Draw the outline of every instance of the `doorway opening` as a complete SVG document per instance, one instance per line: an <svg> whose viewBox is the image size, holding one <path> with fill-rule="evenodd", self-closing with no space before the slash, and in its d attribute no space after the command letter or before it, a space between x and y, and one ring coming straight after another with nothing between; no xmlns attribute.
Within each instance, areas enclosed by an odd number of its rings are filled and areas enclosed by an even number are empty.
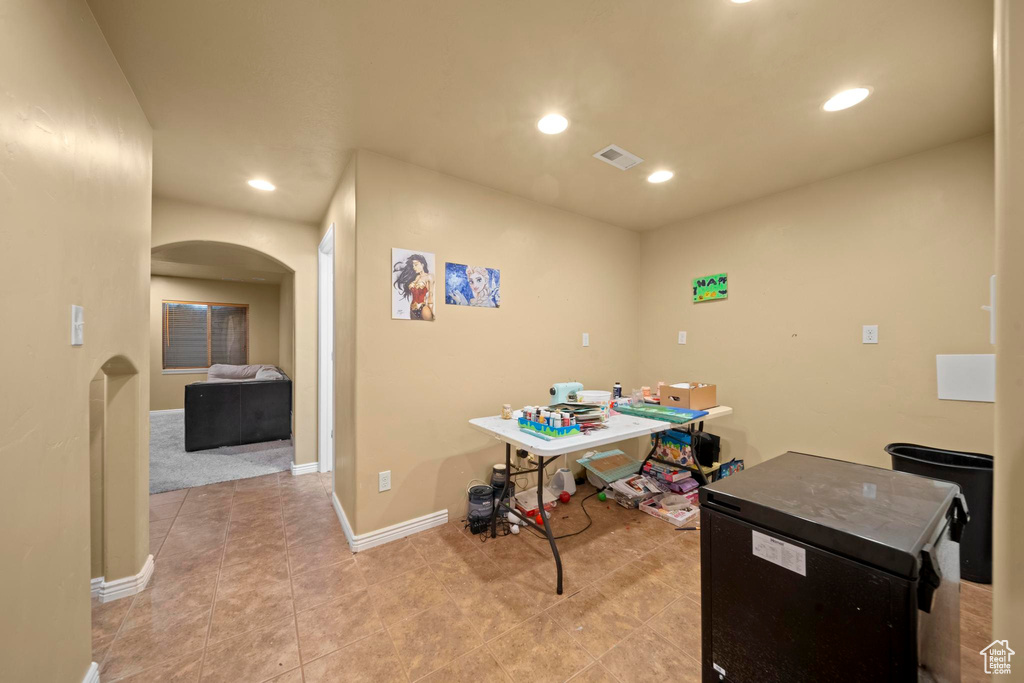
<svg viewBox="0 0 1024 683"><path fill-rule="evenodd" d="M334 283L334 224L332 223L319 246L318 255L318 300L319 392L319 428L319 472L333 471L334 457Z"/></svg>

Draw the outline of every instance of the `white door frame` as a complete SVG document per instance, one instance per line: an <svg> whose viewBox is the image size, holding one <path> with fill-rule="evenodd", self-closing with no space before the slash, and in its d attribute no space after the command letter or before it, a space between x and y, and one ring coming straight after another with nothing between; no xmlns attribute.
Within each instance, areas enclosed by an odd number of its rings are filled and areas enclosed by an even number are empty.
<svg viewBox="0 0 1024 683"><path fill-rule="evenodd" d="M318 383L319 408L318 433L319 472L326 472L334 470L334 402L335 396L334 363L334 225L332 222L319 246L318 255L318 357L319 378Z"/></svg>

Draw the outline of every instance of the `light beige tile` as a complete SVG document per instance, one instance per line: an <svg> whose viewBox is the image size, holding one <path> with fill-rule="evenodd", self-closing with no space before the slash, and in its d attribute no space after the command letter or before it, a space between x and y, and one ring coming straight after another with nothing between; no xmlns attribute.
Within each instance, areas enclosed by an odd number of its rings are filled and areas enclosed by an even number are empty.
<svg viewBox="0 0 1024 683"><path fill-rule="evenodd" d="M305 544L325 540L333 537L337 541L344 541L344 533L339 521L335 518L320 518L318 519L311 519L288 523L285 528L289 546Z"/></svg>
<svg viewBox="0 0 1024 683"><path fill-rule="evenodd" d="M181 621L176 621L163 626L144 626L133 629L122 629L109 649L101 671L101 679L110 681L133 674L165 662L201 652L204 646L210 613L199 613Z"/></svg>
<svg viewBox="0 0 1024 683"><path fill-rule="evenodd" d="M286 546L283 534L263 535L258 534L227 539L222 567L226 567L243 562L252 561L266 562L283 558L287 560Z"/></svg>
<svg viewBox="0 0 1024 683"><path fill-rule="evenodd" d="M619 683L619 681L615 678L599 663L595 663L572 678L570 683Z"/></svg>
<svg viewBox="0 0 1024 683"><path fill-rule="evenodd" d="M370 587L370 594L384 622L390 625L428 609L443 604L451 604L447 591L429 570L425 567L404 573L374 585Z"/></svg>
<svg viewBox="0 0 1024 683"><path fill-rule="evenodd" d="M117 633L124 619L132 605L132 598L124 598L104 603L93 597L91 604L92 633L94 640L98 639L111 638Z"/></svg>
<svg viewBox="0 0 1024 683"><path fill-rule="evenodd" d="M368 592L364 589L347 595L341 598L302 612L297 615L297 623L300 651L303 662L308 662L372 634L383 630L384 626Z"/></svg>
<svg viewBox="0 0 1024 683"><path fill-rule="evenodd" d="M608 599L618 602L623 609L639 621L644 622L663 609L681 595L675 588L659 581L649 574L637 563L631 563L597 582L596 586Z"/></svg>
<svg viewBox="0 0 1024 683"><path fill-rule="evenodd" d="M606 667L610 673L620 680L632 683L662 683L669 681L684 683L701 683L701 666L697 661L684 654L645 626L635 631L602 657L599 662Z"/></svg>
<svg viewBox="0 0 1024 683"><path fill-rule="evenodd" d="M218 572L223 552L223 548L211 548L203 550L183 553L166 557L157 557L154 561L154 571L149 584L150 588L162 583L173 583L190 577Z"/></svg>
<svg viewBox="0 0 1024 683"><path fill-rule="evenodd" d="M218 586L218 598L236 593L252 591L261 586L287 580L290 576L286 556L282 553L267 559L258 558L244 561L224 567L221 571Z"/></svg>
<svg viewBox="0 0 1024 683"><path fill-rule="evenodd" d="M305 683L403 683L407 680L404 674L390 637L383 631L303 665Z"/></svg>
<svg viewBox="0 0 1024 683"><path fill-rule="evenodd" d="M212 572L186 578L178 582L161 582L148 587L136 596L124 622L123 629L133 629L141 626L160 627L189 618L197 614L208 614L213 602L217 577Z"/></svg>
<svg viewBox="0 0 1024 683"><path fill-rule="evenodd" d="M118 683L196 683L199 679L202 660L202 655L193 654L186 657L161 664L143 671L124 679L119 679Z"/></svg>
<svg viewBox="0 0 1024 683"><path fill-rule="evenodd" d="M585 650L575 643L568 633L544 613L517 625L517 632L530 634L528 647L501 648L501 664L514 680L523 683L561 683L590 665L594 660ZM489 647L496 649L507 643L512 634L506 633L489 643Z"/></svg>
<svg viewBox="0 0 1024 683"><path fill-rule="evenodd" d="M215 602L208 643L213 644L257 628L261 624L271 623L294 615L294 609L290 583L287 579L276 583L263 584L251 591L234 593L219 596Z"/></svg>
<svg viewBox="0 0 1024 683"><path fill-rule="evenodd" d="M161 493L150 495L150 506L167 504L184 500L189 490L190 489L180 489Z"/></svg>
<svg viewBox="0 0 1024 683"><path fill-rule="evenodd" d="M592 586L588 586L549 609L548 614L573 637L575 641L594 657L599 657L637 628L641 627L641 622L631 615L616 602L609 600Z"/></svg>
<svg viewBox="0 0 1024 683"><path fill-rule="evenodd" d="M446 605L442 605L388 627L400 659L410 679L415 680L444 666L483 643L466 617L457 610Z"/></svg>
<svg viewBox="0 0 1024 683"><path fill-rule="evenodd" d="M286 673L276 677L266 683L302 683L304 681L301 668L296 668Z"/></svg>
<svg viewBox="0 0 1024 683"><path fill-rule="evenodd" d="M678 647L699 662L701 658L701 608L700 604L687 597L680 597L648 621L648 626L661 636Z"/></svg>
<svg viewBox="0 0 1024 683"><path fill-rule="evenodd" d="M331 564L335 564L347 559L352 559L353 555L343 535L335 535L312 543L300 545L293 545L288 548L288 555L291 571L296 574Z"/></svg>
<svg viewBox="0 0 1024 683"><path fill-rule="evenodd" d="M382 581L391 576L424 566L425 562L422 557L407 539L402 539L356 553L356 559L366 576L368 581L372 583Z"/></svg>
<svg viewBox="0 0 1024 683"><path fill-rule="evenodd" d="M219 547L225 545L226 525L221 525L220 528L211 528L200 531L186 530L179 531L172 528L166 537L157 557L174 555L187 552L192 553Z"/></svg>
<svg viewBox="0 0 1024 683"><path fill-rule="evenodd" d="M367 584L362 572L354 560L350 559L337 564L312 570L292 576L292 584L296 610L301 611L338 598L353 592L366 588Z"/></svg>
<svg viewBox="0 0 1024 683"><path fill-rule="evenodd" d="M432 674L421 680L425 683L476 683L485 681L489 683L505 682L511 683L512 679L502 670L492 653L485 646L481 646L455 660Z"/></svg>
<svg viewBox="0 0 1024 683"><path fill-rule="evenodd" d="M167 519L173 519L177 514L183 503L178 501L172 503L156 505L151 505L149 517L150 521L155 521Z"/></svg>
<svg viewBox="0 0 1024 683"><path fill-rule="evenodd" d="M479 541L471 540L458 530L453 523L448 523L408 537L410 541L428 563L434 563L454 554L479 552L482 545Z"/></svg>
<svg viewBox="0 0 1024 683"><path fill-rule="evenodd" d="M166 535L170 529L173 522L173 517L161 520L153 521L150 522L150 535L151 539L154 537L161 537Z"/></svg>
<svg viewBox="0 0 1024 683"><path fill-rule="evenodd" d="M294 618L288 619L235 637L207 647L201 681L208 682L263 681L291 670L299 666L299 657Z"/></svg>
<svg viewBox="0 0 1024 683"><path fill-rule="evenodd" d="M269 512L264 515L241 516L237 518L233 516L228 530L228 537L233 538L251 535L270 536L278 537L284 534L284 521L279 512Z"/></svg>

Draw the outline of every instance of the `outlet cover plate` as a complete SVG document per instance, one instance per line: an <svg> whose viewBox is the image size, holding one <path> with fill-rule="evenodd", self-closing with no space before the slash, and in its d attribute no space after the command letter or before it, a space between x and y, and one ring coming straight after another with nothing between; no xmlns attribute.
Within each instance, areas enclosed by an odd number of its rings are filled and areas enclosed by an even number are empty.
<svg viewBox="0 0 1024 683"><path fill-rule="evenodd" d="M583 334L582 332L582 346L585 347L589 347L590 343L590 340L589 333L584 332Z"/></svg>
<svg viewBox="0 0 1024 683"><path fill-rule="evenodd" d="M686 343L687 334L686 331L678 331L678 344L685 345Z"/></svg>
<svg viewBox="0 0 1024 683"><path fill-rule="evenodd" d="M862 344L878 344L878 325L864 325L862 329Z"/></svg>
<svg viewBox="0 0 1024 683"><path fill-rule="evenodd" d="M391 489L391 470L379 472L379 492L387 491Z"/></svg>

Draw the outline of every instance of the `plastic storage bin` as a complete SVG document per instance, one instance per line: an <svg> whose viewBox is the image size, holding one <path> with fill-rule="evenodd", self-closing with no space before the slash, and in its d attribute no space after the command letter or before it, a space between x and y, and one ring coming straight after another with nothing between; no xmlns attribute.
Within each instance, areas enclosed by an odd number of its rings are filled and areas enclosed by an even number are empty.
<svg viewBox="0 0 1024 683"><path fill-rule="evenodd" d="M970 516L970 521L965 528L960 544L961 578L979 583L990 584L992 577L992 513L993 491L993 458L989 455L947 450L906 443L892 443L884 448L891 456L893 469L935 479L953 482L960 485Z"/></svg>

